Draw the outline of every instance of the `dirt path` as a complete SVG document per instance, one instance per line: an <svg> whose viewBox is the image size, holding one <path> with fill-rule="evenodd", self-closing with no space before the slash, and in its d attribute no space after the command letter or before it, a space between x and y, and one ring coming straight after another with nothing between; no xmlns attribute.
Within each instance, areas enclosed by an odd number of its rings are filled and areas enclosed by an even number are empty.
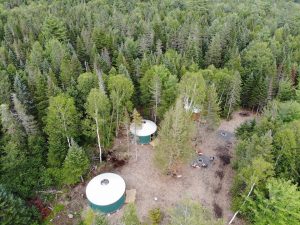
<svg viewBox="0 0 300 225"><path fill-rule="evenodd" d="M158 207L165 211L176 204L178 201L189 198L201 202L204 206L209 208L216 213L217 217L222 217L225 221L229 221L233 214L230 210L230 188L232 183L234 172L230 165L226 165L219 156L223 154L232 156L232 148L234 144L234 139L231 139L232 145L228 144L228 140L221 135L219 131L225 131L233 133L235 128L245 121L254 117L253 115L246 117L241 117L238 113L234 113L232 120L228 121L222 121L217 131L209 133L200 128L196 148L208 156L214 156L216 157L212 165L207 168L191 168L189 164L182 167L182 178L174 178L160 174L160 173L153 164L154 149L149 145L145 146L139 146L139 156L138 161L132 158L126 165L115 172L121 175L125 180L127 185L127 189L137 189L136 204L140 218L144 221L147 219L148 211L154 207ZM118 212L110 216L110 219L115 225L117 220L122 216L123 209ZM242 224L239 220L234 224Z"/></svg>

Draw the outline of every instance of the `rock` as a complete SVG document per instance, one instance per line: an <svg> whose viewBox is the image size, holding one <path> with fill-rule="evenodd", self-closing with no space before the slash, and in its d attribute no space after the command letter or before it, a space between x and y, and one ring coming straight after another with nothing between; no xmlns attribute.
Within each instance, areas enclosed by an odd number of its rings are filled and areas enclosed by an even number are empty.
<svg viewBox="0 0 300 225"><path fill-rule="evenodd" d="M73 214L68 214L68 218L71 219L74 217Z"/></svg>

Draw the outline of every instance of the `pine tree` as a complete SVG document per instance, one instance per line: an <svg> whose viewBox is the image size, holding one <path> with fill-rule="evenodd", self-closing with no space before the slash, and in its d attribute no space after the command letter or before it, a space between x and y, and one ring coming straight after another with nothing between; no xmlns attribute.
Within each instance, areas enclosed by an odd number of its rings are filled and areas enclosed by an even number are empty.
<svg viewBox="0 0 300 225"><path fill-rule="evenodd" d="M132 123L134 124L135 132L134 137L135 135L135 149L136 161L138 157L137 141L138 137L136 134L137 132L137 128L138 130L142 124L142 118L138 111L135 109L134 108L132 115Z"/></svg>
<svg viewBox="0 0 300 225"><path fill-rule="evenodd" d="M176 225L219 225L224 224L222 220L215 219L211 212L209 211L197 202L196 201L188 200L184 200L184 201L177 203L177 204L171 211L169 224Z"/></svg>
<svg viewBox="0 0 300 225"><path fill-rule="evenodd" d="M225 104L225 108L227 109L227 118L228 120L230 116L236 106L238 106L238 105L240 101L241 83L240 73L236 72L235 73L233 80L232 79L229 95L227 96L227 100Z"/></svg>
<svg viewBox="0 0 300 225"><path fill-rule="evenodd" d="M24 79L23 79L18 75L15 76L14 85L14 90L16 94L16 95L22 104L26 107L26 111L30 113L34 113L34 103L32 99L33 99L29 90L28 86L25 81Z"/></svg>
<svg viewBox="0 0 300 225"><path fill-rule="evenodd" d="M74 141L69 148L69 149L63 164L63 181L61 181L65 184L71 185L77 183L87 170L89 166L89 162L86 154L82 148L78 146Z"/></svg>
<svg viewBox="0 0 300 225"><path fill-rule="evenodd" d="M3 104L9 104L10 100L10 98L11 86L8 74L4 71L0 71L0 105Z"/></svg>
<svg viewBox="0 0 300 225"><path fill-rule="evenodd" d="M222 59L222 53L221 38L219 34L216 34L212 39L211 43L210 43L206 57L206 65L208 66L213 64L214 66L218 68L221 67Z"/></svg>
<svg viewBox="0 0 300 225"><path fill-rule="evenodd" d="M34 42L33 46L32 44L32 49L29 56L29 61L30 65L36 67L40 69L42 69L43 57L43 49L39 42Z"/></svg>
<svg viewBox="0 0 300 225"><path fill-rule="evenodd" d="M214 84L212 84L207 87L206 98L204 105L203 115L207 122L209 128L213 129L217 127L220 121L220 117L219 114L220 110L218 98Z"/></svg>
<svg viewBox="0 0 300 225"><path fill-rule="evenodd" d="M46 46L45 53L47 57L50 64L52 70L57 76L60 74L60 70L61 64L63 60L67 55L65 48L62 44L61 42L60 42L56 39L52 39L46 43Z"/></svg>
<svg viewBox="0 0 300 225"><path fill-rule="evenodd" d="M46 41L52 39L56 39L60 41L65 42L67 41L67 32L65 27L63 23L59 18L53 17L50 17L46 18L42 27L42 34L45 40Z"/></svg>
<svg viewBox="0 0 300 225"><path fill-rule="evenodd" d="M164 119L161 124L161 128L158 135L159 143L157 147L155 147L155 162L160 169L164 172L176 173L178 168L181 163L185 162L191 158L194 153L191 147L191 140L195 130L194 124L190 117L190 113L188 113L184 110L184 106L180 97L174 106L165 114Z"/></svg>
<svg viewBox="0 0 300 225"><path fill-rule="evenodd" d="M155 108L157 103L153 99L153 84L158 82L159 78L161 83L160 92L160 103L157 108L157 114L161 119L163 115L175 101L177 94L177 78L173 75L170 72L164 65L160 65L158 66L154 66L147 70L145 74L140 81L141 97L141 101L143 105L146 109L150 107Z"/></svg>
<svg viewBox="0 0 300 225"><path fill-rule="evenodd" d="M16 111L17 116L25 130L27 134L28 135L32 135L36 134L38 130L37 126L37 122L35 120L33 116L27 114L25 108L22 104L18 99L16 95L17 94L12 94L12 99L15 111Z"/></svg>
<svg viewBox="0 0 300 225"><path fill-rule="evenodd" d="M2 225L3 224L11 225L14 224L23 225L34 224L38 222L38 219L36 215L37 215L34 209L27 206L24 201L20 198L7 191L1 184L0 186L0 202L1 202L0 206L1 216L0 216Z"/></svg>
<svg viewBox="0 0 300 225"><path fill-rule="evenodd" d="M157 75L155 75L152 80L151 84L150 85L150 91L152 95L153 109L154 119L155 124L157 121L158 108L161 100L161 90L162 86L160 77Z"/></svg>
<svg viewBox="0 0 300 225"><path fill-rule="evenodd" d="M295 95L295 91L292 85L291 81L287 80L281 80L279 83L279 87L277 96L280 101L288 101L294 99Z"/></svg>
<svg viewBox="0 0 300 225"><path fill-rule="evenodd" d="M126 206L122 219L122 223L123 221L124 225L139 225L142 223L139 220L138 216L137 215L136 206L132 203L131 203Z"/></svg>

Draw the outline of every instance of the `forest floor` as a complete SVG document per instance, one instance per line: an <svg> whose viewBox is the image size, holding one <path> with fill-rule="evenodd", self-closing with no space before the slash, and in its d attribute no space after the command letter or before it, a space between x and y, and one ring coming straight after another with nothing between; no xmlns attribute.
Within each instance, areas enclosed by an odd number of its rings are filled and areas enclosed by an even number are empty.
<svg viewBox="0 0 300 225"><path fill-rule="evenodd" d="M183 165L180 171L181 178L163 175L153 164L154 148L150 145L138 145L138 161L133 155L124 166L113 169L111 172L115 172L123 177L126 183L126 189L136 189L136 204L139 217L143 221L147 221L149 210L158 207L164 212L168 212L168 210L184 199L191 199L200 202L203 206L208 208L214 213L217 218L223 218L224 222L228 222L233 215L230 206L231 199L230 190L234 176L234 172L229 162L232 161L235 138L230 136L240 124L246 121L254 118L254 114L244 117L235 112L231 120L227 121L223 120L216 131L211 132L202 127L198 127L198 134L195 143L195 151L201 151L203 155L216 157L213 163L206 168L192 168L190 164ZM85 197L85 184L80 184L71 191L69 201L61 202L66 207L63 213L53 220L53 224L74 224L76 217L80 216L79 211L87 207ZM108 217L112 224L117 224L122 216L124 208ZM126 138L116 139L114 148L127 146ZM74 218L68 219L68 212L76 213ZM234 224L243 224L243 222L237 219ZM134 145L130 145L132 154L134 155ZM226 137L222 136L223 132L228 132Z"/></svg>

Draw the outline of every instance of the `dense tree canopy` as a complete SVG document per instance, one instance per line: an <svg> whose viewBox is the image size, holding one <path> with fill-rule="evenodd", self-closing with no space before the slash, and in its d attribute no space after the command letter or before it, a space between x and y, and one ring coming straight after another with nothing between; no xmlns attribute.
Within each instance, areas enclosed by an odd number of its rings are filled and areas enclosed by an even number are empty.
<svg viewBox="0 0 300 225"><path fill-rule="evenodd" d="M257 196L267 197L268 190L264 184L270 177L283 178L299 185L299 150L300 88L299 82L300 64L300 1L270 0L224 0L181 0L126 1L120 0L70 0L58 1L12 0L0 2L0 110L1 114L0 151L0 183L17 198L28 199L40 189L60 184L64 171L71 171L86 152L89 160L85 161L90 166L96 156L102 159L102 155L110 148L115 136L119 135L134 107L145 117L162 124L159 135L162 141L159 159L164 163L169 152L162 150L168 146L178 151L171 156L172 166L164 166L167 170L189 157L189 139L192 135L186 110L181 109L187 105L201 110L201 117L211 129L217 127L221 117L230 119L233 111L241 106L264 113L260 121L244 125L238 130L239 142L236 150L237 162L235 166L237 171L234 187L238 196L233 202L237 206L254 181L258 189ZM76 183L87 169L83 165L81 170L70 174L67 184ZM78 151L70 150L72 139L83 148ZM57 182L49 182L56 177Z"/></svg>

